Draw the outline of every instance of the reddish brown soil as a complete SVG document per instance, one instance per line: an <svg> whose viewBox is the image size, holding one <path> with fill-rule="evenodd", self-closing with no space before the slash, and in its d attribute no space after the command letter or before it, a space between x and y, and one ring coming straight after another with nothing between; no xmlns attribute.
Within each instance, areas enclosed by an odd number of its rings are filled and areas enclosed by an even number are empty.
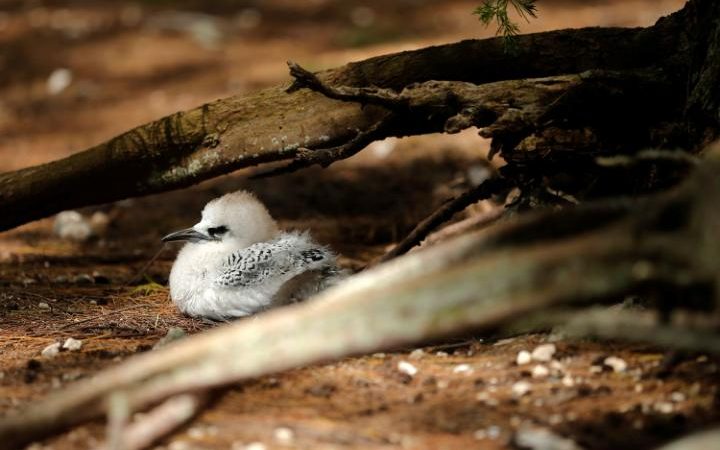
<svg viewBox="0 0 720 450"><path fill-rule="evenodd" d="M703 355L683 355L678 365L663 367L663 351L636 345L561 340L556 343L563 374L536 380L529 375L533 365L519 367L513 363L519 350L531 350L550 336L534 335L496 342L490 337L430 348L420 358L410 358L411 349L341 361L242 383L223 395L191 425L161 444L166 449L238 449L257 441L269 448L407 448L420 449L509 448L515 430L528 423L546 427L589 448L648 448L720 420L718 361ZM149 350L173 325L196 333L210 325L180 316L167 301L167 289L147 284L148 279L164 285L175 250L161 247L158 240L165 232L194 223L207 199L241 187L256 191L285 227L310 228L317 237L343 253L342 264L357 270L382 252L461 185L467 167L479 159L487 145L472 132L453 137L436 136L395 141L388 157L382 143L328 170L314 169L283 178L247 181L247 170L188 190L92 208L83 213L102 210L112 219L104 235L83 244L58 239L53 234L51 218L0 235L0 415L135 354ZM145 121L231 93L251 90L287 79L284 61L290 58L317 69L381 53L487 34L469 13L480 1L368 2L377 14L372 26L353 25L349 18L359 2L261 2L262 20L252 29L233 26L238 3L214 2L211 11L225 30L222 38L209 48L186 33L157 26L170 12L171 2L146 2L133 5L120 2L21 2L4 0L0 22L0 170L11 170L62 157ZM619 2L541 2L541 19L523 27L527 31L586 25L646 25L683 4L681 0ZM34 448L88 449L105 435L102 423L81 427ZM47 94L46 79L59 66L72 69L73 82L56 96ZM70 337L84 340L81 349L49 358L39 355L44 346ZM626 360L628 371L593 373L591 368L610 354ZM514 398L511 387L525 379L533 389L522 397ZM419 369L414 378L402 374L396 366L403 359ZM197 11L205 2L176 2ZM291 441L282 441L281 428L291 429ZM457 372L459 364L468 364L469 370Z"/></svg>

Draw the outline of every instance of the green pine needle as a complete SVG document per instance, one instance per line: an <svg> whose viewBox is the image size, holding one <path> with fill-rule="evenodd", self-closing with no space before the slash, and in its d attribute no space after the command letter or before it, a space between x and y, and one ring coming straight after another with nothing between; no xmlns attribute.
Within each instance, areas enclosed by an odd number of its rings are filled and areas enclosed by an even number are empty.
<svg viewBox="0 0 720 450"><path fill-rule="evenodd" d="M520 17L529 22L530 18L537 18L537 13L536 0L484 0L483 4L477 8L474 12L482 23L488 26L493 22L497 23L497 29L496 34L503 37L506 52L513 52L517 50L515 39L520 30L518 25L511 20L508 15L508 7L512 6Z"/></svg>

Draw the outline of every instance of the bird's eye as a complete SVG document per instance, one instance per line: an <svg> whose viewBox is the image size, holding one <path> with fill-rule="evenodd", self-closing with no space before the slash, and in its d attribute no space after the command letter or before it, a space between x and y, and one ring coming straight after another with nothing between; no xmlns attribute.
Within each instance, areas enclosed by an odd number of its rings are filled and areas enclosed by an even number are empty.
<svg viewBox="0 0 720 450"><path fill-rule="evenodd" d="M228 231L228 228L225 226L217 226L219 227L214 227L208 228L208 234L212 237L217 237L222 235Z"/></svg>

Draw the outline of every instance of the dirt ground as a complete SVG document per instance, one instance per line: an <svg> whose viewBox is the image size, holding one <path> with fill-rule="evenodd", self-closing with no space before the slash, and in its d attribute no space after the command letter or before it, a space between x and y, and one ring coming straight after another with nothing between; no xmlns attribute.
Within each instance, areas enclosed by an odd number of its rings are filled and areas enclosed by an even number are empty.
<svg viewBox="0 0 720 450"><path fill-rule="evenodd" d="M195 422L158 445L165 449L395 449L514 448L530 426L556 433L590 449L650 449L675 437L720 422L719 360L705 355L681 355L670 365L667 353L647 346L565 339L557 333L501 338L487 336L349 359L240 383L222 395ZM341 264L355 271L376 258L444 200L462 189L464 181L482 159L488 145L472 131L453 136L431 136L375 143L359 155L325 170L315 169L276 179L248 180L249 169L185 190L81 210L86 217L98 212L107 222L92 239L81 243L55 236L52 217L0 234L0 416L139 352L146 352L174 326L195 334L211 325L179 315L170 304L165 284L177 247L161 245L159 239L167 232L194 224L205 201L236 188L255 191L284 227L306 229L342 254ZM8 171L66 156L143 122L223 96L256 89L287 80L286 59L317 70L378 54L491 34L470 13L481 1L217 1L0 1L0 171ZM573 2L568 0L540 2L540 19L521 26L528 32L568 27L647 25L682 6L683 0ZM104 438L104 424L97 422L29 447L35 449L91 449ZM551 342L557 347L552 360L516 365L517 353ZM82 340L82 348L50 357L40 354L46 346L69 338ZM627 367L612 366L613 356L621 359ZM406 363L418 371L409 376Z"/></svg>

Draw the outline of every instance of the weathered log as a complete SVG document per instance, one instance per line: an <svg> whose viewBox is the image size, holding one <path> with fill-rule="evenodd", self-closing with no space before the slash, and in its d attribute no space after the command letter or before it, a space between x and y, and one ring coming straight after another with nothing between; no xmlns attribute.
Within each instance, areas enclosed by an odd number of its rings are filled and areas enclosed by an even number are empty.
<svg viewBox="0 0 720 450"><path fill-rule="evenodd" d="M61 160L0 175L0 231L64 210L184 187L218 175L265 162L293 158L300 147L316 150L344 143L373 126L388 115L387 109L380 107L360 108L358 104L335 101L305 89L286 94L287 84L251 94L221 99L186 112L180 112L134 129L106 142ZM319 73L320 79L329 84L348 86L373 86L398 90L412 84L436 80L482 84L508 80L580 73L589 70L632 70L653 67L671 67L665 72L675 74L682 58L678 54L683 38L684 14L678 13L649 28L622 29L618 28L567 30L518 36L518 53L506 54L502 39L473 40L373 58ZM419 123L399 121L376 138L394 135L420 134L442 130L443 122L424 120ZM682 93L686 86L681 79Z"/></svg>

